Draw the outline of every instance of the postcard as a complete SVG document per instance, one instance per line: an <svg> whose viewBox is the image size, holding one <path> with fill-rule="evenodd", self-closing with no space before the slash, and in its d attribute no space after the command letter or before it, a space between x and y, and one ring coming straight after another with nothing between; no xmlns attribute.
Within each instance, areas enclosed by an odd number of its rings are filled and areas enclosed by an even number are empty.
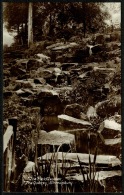
<svg viewBox="0 0 124 195"><path fill-rule="evenodd" d="M56 192L63 193L67 193L88 192L93 193L122 192L122 154L121 89L121 2L48 2L35 2L3 2L3 92L4 101L3 114L3 174L4 192L31 192L52 193Z"/></svg>

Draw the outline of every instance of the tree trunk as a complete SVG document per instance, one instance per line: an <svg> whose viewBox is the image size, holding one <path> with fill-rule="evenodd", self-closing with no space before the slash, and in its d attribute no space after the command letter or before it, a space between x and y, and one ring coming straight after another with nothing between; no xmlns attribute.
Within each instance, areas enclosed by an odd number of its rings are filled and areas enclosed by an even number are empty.
<svg viewBox="0 0 124 195"><path fill-rule="evenodd" d="M19 23L17 26L17 35L19 35Z"/></svg>
<svg viewBox="0 0 124 195"><path fill-rule="evenodd" d="M28 16L28 47L30 47L33 42L33 27L32 22L33 24L32 20L33 14L33 3L31 2L29 3Z"/></svg>
<svg viewBox="0 0 124 195"><path fill-rule="evenodd" d="M83 16L83 27L84 37L85 39L86 29L86 14L85 16L86 12L86 4L82 2L82 6Z"/></svg>
<svg viewBox="0 0 124 195"><path fill-rule="evenodd" d="M49 36L52 34L52 17L51 12L49 18L50 18L49 25L49 34L48 32Z"/></svg>

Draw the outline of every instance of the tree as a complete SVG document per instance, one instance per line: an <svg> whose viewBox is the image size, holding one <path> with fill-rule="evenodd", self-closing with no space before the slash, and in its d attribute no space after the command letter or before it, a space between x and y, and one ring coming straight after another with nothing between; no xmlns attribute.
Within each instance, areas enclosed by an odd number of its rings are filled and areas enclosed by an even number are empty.
<svg viewBox="0 0 124 195"><path fill-rule="evenodd" d="M4 10L3 14L4 16L4 20L6 23L6 27L9 32L15 31L17 32L17 36L16 34L15 38L17 41L18 39L18 43L23 44L25 44L27 39L27 32L28 34L28 45L30 45L33 41L33 29L32 22L33 4L31 3L24 3L6 2L8 3L4 3ZM28 30L27 28L28 26Z"/></svg>
<svg viewBox="0 0 124 195"><path fill-rule="evenodd" d="M73 36L73 34L78 33L82 26L82 32L84 36L84 38L87 32L94 33L98 31L105 26L104 20L108 18L109 16L105 9L101 9L104 5L104 3L82 2L73 2L65 3L51 2L17 3L7 2L5 3L4 12L4 20L5 20L8 31L17 31L17 38L19 37L20 41L26 44L28 36L28 11L29 9L31 14L33 11L33 16L32 21L31 19L29 23L30 28L32 26L30 22L34 24L33 25L32 30L30 29L30 31L33 35L33 40L32 37L31 33L30 36L30 40L39 41L40 40L42 39L42 35L45 34L45 36L50 36L51 38L56 37L57 34L61 34L59 38L68 34L67 39L71 36ZM33 41L30 41L28 38L28 43ZM30 10L29 8L28 4L29 6L30 4ZM80 25L80 29L78 29L78 28Z"/></svg>
<svg viewBox="0 0 124 195"><path fill-rule="evenodd" d="M33 42L33 25L32 27L33 18L32 20L33 14L33 3L31 2L29 3L28 14L28 47L30 47L30 46Z"/></svg>
<svg viewBox="0 0 124 195"><path fill-rule="evenodd" d="M28 4L26 3L20 3L10 2L6 2L4 7L3 14L4 17L3 17L5 24L6 22L6 27L8 31L16 31L17 29L17 33L19 33L19 29L23 23L24 24L27 23L28 17Z"/></svg>
<svg viewBox="0 0 124 195"><path fill-rule="evenodd" d="M75 20L78 24L82 23L83 25L82 32L83 30L84 36L84 38L87 30L93 31L94 29L99 30L100 27L104 26L104 20L109 17L108 13L101 10L101 6L105 6L101 3L97 3L89 2L91 3L80 2L76 2L74 3L70 3L70 10L71 16L74 22Z"/></svg>
<svg viewBox="0 0 124 195"><path fill-rule="evenodd" d="M20 44L22 42L22 38L26 37L27 33L27 29L28 15L28 3L20 3L10 2L6 2L5 4L4 2L3 18L6 25L4 26L7 28L8 32L17 32L17 37L16 37L19 41ZM25 41L24 39L23 41Z"/></svg>

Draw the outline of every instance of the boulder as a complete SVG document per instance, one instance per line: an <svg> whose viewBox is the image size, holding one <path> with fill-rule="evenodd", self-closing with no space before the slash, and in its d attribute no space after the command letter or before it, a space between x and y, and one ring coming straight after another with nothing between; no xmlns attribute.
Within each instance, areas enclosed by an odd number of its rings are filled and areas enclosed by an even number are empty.
<svg viewBox="0 0 124 195"><path fill-rule="evenodd" d="M20 77L26 74L26 70L24 69L22 69L16 66L12 66L10 69L11 75L14 76L20 76Z"/></svg>
<svg viewBox="0 0 124 195"><path fill-rule="evenodd" d="M54 154L57 155L57 159L61 161L63 160L63 156L65 157L64 159L65 161L76 162L78 163L78 158L82 164L88 164L89 166L89 154L83 153L65 153L59 152ZM105 167L105 165L109 167L114 167L119 166L121 165L121 161L115 156L109 155L97 155L96 162L96 164L100 165L104 165ZM50 160L53 154L54 153L48 153L43 156L42 155L42 160ZM90 154L91 163L95 162L94 161L94 155L92 154Z"/></svg>
<svg viewBox="0 0 124 195"><path fill-rule="evenodd" d="M86 72L84 73L80 75L79 74L79 79L83 80L81 79L87 79L88 75L89 72Z"/></svg>
<svg viewBox="0 0 124 195"><path fill-rule="evenodd" d="M105 139L105 145L109 146L113 146L119 144L121 147L121 138L116 138L112 139Z"/></svg>
<svg viewBox="0 0 124 195"><path fill-rule="evenodd" d="M62 71L67 71L73 69L71 68L76 68L78 64L79 63L63 63L61 66Z"/></svg>
<svg viewBox="0 0 124 195"><path fill-rule="evenodd" d="M66 132L59 131L53 130L55 131L51 131L48 133L42 130L40 130L39 133L38 140L38 144L43 145L49 145L56 146L60 146L64 144L73 145L75 144L75 139L74 135L71 134Z"/></svg>
<svg viewBox="0 0 124 195"><path fill-rule="evenodd" d="M107 100L100 102L95 105L96 111L96 113L100 116L104 118L107 116L112 116L116 113L120 114L121 112L121 99L120 95L117 95Z"/></svg>
<svg viewBox="0 0 124 195"><path fill-rule="evenodd" d="M62 110L62 105L60 100L58 96L56 95L54 95L50 94L50 91L49 93L50 95L51 96L42 97L42 95L40 99L39 97L37 101L39 103L41 110L40 112L42 116L52 116L50 115L54 116L58 116L56 115L61 114L63 109Z"/></svg>
<svg viewBox="0 0 124 195"><path fill-rule="evenodd" d="M102 142L103 143L99 143L99 149L103 151L105 154L114 155L115 155L120 159L122 152L122 147L121 134L120 137L116 138L116 137L112 139L113 138L109 139L104 139L104 143Z"/></svg>
<svg viewBox="0 0 124 195"><path fill-rule="evenodd" d="M80 118L81 114L82 111L83 113L83 106L80 105L76 103L75 104L71 104L66 106L64 110L64 114L68 115L69 116L75 117L76 118Z"/></svg>
<svg viewBox="0 0 124 195"><path fill-rule="evenodd" d="M41 73L43 74L43 78L46 79L54 79L56 77L53 75L53 71L47 70L45 70Z"/></svg>
<svg viewBox="0 0 124 195"><path fill-rule="evenodd" d="M32 79L28 80L16 80L16 83L19 84L20 88L24 88L25 90L25 88L32 89L33 87L33 83L34 85L33 80L34 79L30 80Z"/></svg>
<svg viewBox="0 0 124 195"><path fill-rule="evenodd" d="M5 90L3 93L4 98L6 98L12 96L13 92L11 91Z"/></svg>
<svg viewBox="0 0 124 195"><path fill-rule="evenodd" d="M46 49L51 49L65 45L64 44L64 42L59 42L61 43L56 43L46 47Z"/></svg>
<svg viewBox="0 0 124 195"><path fill-rule="evenodd" d="M72 43L68 43L63 45L61 45L57 47L52 48L53 51L60 50L66 50L70 48L77 47L79 45L77 43L73 42Z"/></svg>
<svg viewBox="0 0 124 195"><path fill-rule="evenodd" d="M40 67L43 63L39 61L37 60L39 59L31 58L30 58L27 64L27 70L30 70L35 69L36 71L36 68Z"/></svg>
<svg viewBox="0 0 124 195"><path fill-rule="evenodd" d="M37 92L39 93L37 94L39 99L41 98L54 96L58 96L58 93L56 91L47 89L43 89Z"/></svg>
<svg viewBox="0 0 124 195"><path fill-rule="evenodd" d="M46 69L45 69L41 67L36 70L36 74L35 74L37 78L44 78L44 79L48 78L52 78L53 74L53 71Z"/></svg>
<svg viewBox="0 0 124 195"><path fill-rule="evenodd" d="M106 74L106 75L111 73L112 71L113 73L116 72L115 68L107 68L109 67L106 68L102 67L98 67L94 66L93 71L98 72L100 72Z"/></svg>
<svg viewBox="0 0 124 195"><path fill-rule="evenodd" d="M59 68L54 68L53 74L54 74L56 78L55 79L55 83L61 85L59 84L64 84L67 80L67 74L66 74Z"/></svg>
<svg viewBox="0 0 124 195"><path fill-rule="evenodd" d="M27 64L29 61L29 59L17 59L19 60L12 61L12 64L17 66L18 67L26 70L27 68ZM14 64L14 62L15 62L15 63Z"/></svg>
<svg viewBox="0 0 124 195"><path fill-rule="evenodd" d="M37 60L42 63L48 63L46 64L50 63L50 57L47 56L41 53L38 53L37 55L36 53L34 57L40 60Z"/></svg>
<svg viewBox="0 0 124 195"><path fill-rule="evenodd" d="M68 129L69 128L73 128L71 127L76 128L80 128L87 127L87 130L91 125L92 124L88 122L83 120L79 119L66 115L62 114L63 115L59 115L58 118L61 125Z"/></svg>
<svg viewBox="0 0 124 195"><path fill-rule="evenodd" d="M46 84L46 80L43 78L35 78L34 81L35 84Z"/></svg>
<svg viewBox="0 0 124 195"><path fill-rule="evenodd" d="M33 93L31 90L27 89L20 89L16 91L16 94L19 96L23 97L27 97L34 94Z"/></svg>
<svg viewBox="0 0 124 195"><path fill-rule="evenodd" d="M100 125L99 130L98 128L98 133L102 135L104 139L103 138L103 142L105 142L104 138L105 139L114 138L114 137L119 135L121 132L121 124L118 123L113 120L112 120L107 119L103 121Z"/></svg>

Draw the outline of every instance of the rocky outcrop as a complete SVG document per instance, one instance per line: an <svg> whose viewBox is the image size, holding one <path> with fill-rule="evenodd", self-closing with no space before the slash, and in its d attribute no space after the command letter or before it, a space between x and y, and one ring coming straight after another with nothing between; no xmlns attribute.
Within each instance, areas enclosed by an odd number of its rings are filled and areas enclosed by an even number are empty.
<svg viewBox="0 0 124 195"><path fill-rule="evenodd" d="M66 106L64 112L65 115L71 116L75 118L79 118L79 120L81 116L81 112L83 112L83 106L80 105L76 103L75 104L71 104Z"/></svg>

